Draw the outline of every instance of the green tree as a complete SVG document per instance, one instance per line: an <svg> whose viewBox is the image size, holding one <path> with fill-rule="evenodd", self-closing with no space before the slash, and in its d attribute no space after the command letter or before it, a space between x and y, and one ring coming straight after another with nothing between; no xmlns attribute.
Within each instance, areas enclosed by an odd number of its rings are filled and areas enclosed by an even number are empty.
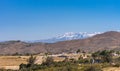
<svg viewBox="0 0 120 71"><path fill-rule="evenodd" d="M76 52L76 53L80 53L81 51L79 48Z"/></svg>

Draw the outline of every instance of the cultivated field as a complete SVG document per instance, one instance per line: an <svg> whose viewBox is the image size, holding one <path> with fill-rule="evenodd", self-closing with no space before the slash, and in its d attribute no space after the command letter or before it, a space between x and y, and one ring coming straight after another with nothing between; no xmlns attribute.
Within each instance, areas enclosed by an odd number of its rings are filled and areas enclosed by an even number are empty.
<svg viewBox="0 0 120 71"><path fill-rule="evenodd" d="M0 68L3 69L9 69L18 70L19 69L19 65L22 63L26 64L29 57L30 56L0 56Z"/></svg>
<svg viewBox="0 0 120 71"><path fill-rule="evenodd" d="M29 56L0 56L0 66L17 66L21 64L22 63L26 64L27 62L27 58L28 60Z"/></svg>

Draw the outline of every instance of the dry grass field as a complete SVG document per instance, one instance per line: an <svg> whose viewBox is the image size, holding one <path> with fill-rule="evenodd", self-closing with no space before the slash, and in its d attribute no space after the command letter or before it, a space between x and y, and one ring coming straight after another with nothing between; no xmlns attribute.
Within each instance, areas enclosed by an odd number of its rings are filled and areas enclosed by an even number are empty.
<svg viewBox="0 0 120 71"><path fill-rule="evenodd" d="M29 56L0 56L0 66L18 66L22 63L26 64L27 62L27 58L28 60Z"/></svg>
<svg viewBox="0 0 120 71"><path fill-rule="evenodd" d="M108 68L104 68L103 71L120 71L120 68L118 67L106 67Z"/></svg>
<svg viewBox="0 0 120 71"><path fill-rule="evenodd" d="M18 70L19 69L19 65L22 63L26 64L29 57L30 56L0 56L0 68L3 69L9 69Z"/></svg>

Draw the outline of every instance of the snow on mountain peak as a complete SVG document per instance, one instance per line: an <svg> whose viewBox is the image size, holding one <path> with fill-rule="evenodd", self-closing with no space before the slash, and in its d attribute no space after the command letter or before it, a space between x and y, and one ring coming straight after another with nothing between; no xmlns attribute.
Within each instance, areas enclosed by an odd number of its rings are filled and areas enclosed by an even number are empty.
<svg viewBox="0 0 120 71"><path fill-rule="evenodd" d="M48 39L35 41L38 42L49 43L53 43L61 41L74 40L79 39L83 39L91 37L97 34L101 34L101 32L88 33L86 32L80 32L76 33L72 32L68 32L62 35L59 35L55 37Z"/></svg>
<svg viewBox="0 0 120 71"><path fill-rule="evenodd" d="M73 39L80 39L84 38L91 37L97 34L100 34L100 32L89 33L85 32L73 33L75 32L67 32L69 33L65 33L64 35L57 36L56 38L60 39L60 38Z"/></svg>
<svg viewBox="0 0 120 71"><path fill-rule="evenodd" d="M80 32L76 33L72 32L67 32L69 33L66 33L62 35L56 36L58 37L52 38L55 40L62 41L69 40L82 39L86 38L91 37L97 34L102 34L99 32L90 33L84 32Z"/></svg>

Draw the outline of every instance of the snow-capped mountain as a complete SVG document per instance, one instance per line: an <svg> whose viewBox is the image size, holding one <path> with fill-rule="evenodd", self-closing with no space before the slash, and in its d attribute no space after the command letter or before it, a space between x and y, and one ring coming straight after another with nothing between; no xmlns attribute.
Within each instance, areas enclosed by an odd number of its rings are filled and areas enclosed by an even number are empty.
<svg viewBox="0 0 120 71"><path fill-rule="evenodd" d="M84 32L75 33L73 32L69 32L62 35L59 35L53 38L48 39L44 40L38 40L35 42L39 42L52 43L61 41L72 40L79 39L83 39L91 37L97 34L102 34L99 32L90 33Z"/></svg>

